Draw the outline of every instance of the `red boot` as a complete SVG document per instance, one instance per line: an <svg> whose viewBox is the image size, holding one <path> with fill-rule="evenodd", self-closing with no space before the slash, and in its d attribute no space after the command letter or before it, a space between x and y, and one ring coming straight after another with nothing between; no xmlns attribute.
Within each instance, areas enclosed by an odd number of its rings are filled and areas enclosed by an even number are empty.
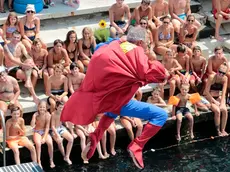
<svg viewBox="0 0 230 172"><path fill-rule="evenodd" d="M114 120L114 119L109 117L105 115L104 114L100 120L99 124L95 131L89 135L89 140L87 141L91 143L89 145L88 143L86 147L83 151L82 154L82 158L83 160L90 159L93 155L96 149L96 147L98 143L101 139L104 133L108 128Z"/></svg>
<svg viewBox="0 0 230 172"><path fill-rule="evenodd" d="M142 155L142 151L144 147L148 140L152 138L161 128L160 126L152 125L154 124L147 123L145 126L143 131L141 135L132 141L129 145L127 149L135 164L139 169L143 169L144 167L143 159Z"/></svg>

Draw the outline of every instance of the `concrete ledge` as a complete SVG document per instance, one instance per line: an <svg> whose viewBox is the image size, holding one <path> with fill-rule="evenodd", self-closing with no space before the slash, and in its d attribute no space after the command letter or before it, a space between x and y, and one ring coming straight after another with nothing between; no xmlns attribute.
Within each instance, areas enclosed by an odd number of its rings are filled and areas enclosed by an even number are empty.
<svg viewBox="0 0 230 172"><path fill-rule="evenodd" d="M82 0L79 7L77 4L75 9L69 6L63 4L62 1L55 1L55 5L54 7L50 7L47 9L42 9L44 10L36 15L42 20L48 19L59 18L74 16L90 14L92 14L100 12L107 12L110 6L116 2L117 1L111 0ZM141 0L125 0L125 3L129 5L130 8L134 8L138 5L140 4ZM7 19L8 13L4 14L1 14L0 19L0 25L4 24L6 19ZM19 19L20 18L24 16L23 14L18 14Z"/></svg>

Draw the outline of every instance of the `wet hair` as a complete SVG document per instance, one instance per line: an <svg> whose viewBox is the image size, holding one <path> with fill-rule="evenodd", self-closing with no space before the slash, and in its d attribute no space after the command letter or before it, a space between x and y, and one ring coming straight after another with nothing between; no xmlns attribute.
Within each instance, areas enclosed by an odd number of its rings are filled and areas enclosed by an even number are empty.
<svg viewBox="0 0 230 172"><path fill-rule="evenodd" d="M73 70L75 67L79 68L78 64L76 62L72 62L70 65L70 70Z"/></svg>
<svg viewBox="0 0 230 172"><path fill-rule="evenodd" d="M34 39L33 44L35 47L38 43L42 43L41 42L40 38L35 38L37 39Z"/></svg>
<svg viewBox="0 0 230 172"><path fill-rule="evenodd" d="M218 46L214 49L214 53L215 52L219 50L223 50L223 47L222 46Z"/></svg>
<svg viewBox="0 0 230 172"><path fill-rule="evenodd" d="M74 34L76 35L76 39L74 43L77 43L77 33L73 30L71 30L67 33L66 37L66 41L65 39L64 43L67 48L70 43L70 37L73 33Z"/></svg>
<svg viewBox="0 0 230 172"><path fill-rule="evenodd" d="M193 17L195 20L195 15L191 14L190 13L187 17L187 21L190 17Z"/></svg>
<svg viewBox="0 0 230 172"><path fill-rule="evenodd" d="M22 34L18 31L16 29L12 34L20 35Z"/></svg>
<svg viewBox="0 0 230 172"><path fill-rule="evenodd" d="M160 92L161 91L160 87L156 86L155 89L154 87L152 92L156 92L154 91Z"/></svg>
<svg viewBox="0 0 230 172"><path fill-rule="evenodd" d="M90 40L93 35L93 32L91 28L89 27L84 27L82 31L82 38L85 39L84 37L84 33L86 30L89 31L90 35Z"/></svg>
<svg viewBox="0 0 230 172"><path fill-rule="evenodd" d="M63 47L63 41L59 39L56 39L54 42L54 46L56 46L59 42Z"/></svg>
<svg viewBox="0 0 230 172"><path fill-rule="evenodd" d="M135 43L137 41L144 41L145 43L146 39L146 33L147 35L146 29L139 26L131 28L130 29L128 32L127 37L127 41L133 43Z"/></svg>
<svg viewBox="0 0 230 172"><path fill-rule="evenodd" d="M150 0L142 0L141 4L145 4L150 5Z"/></svg>
<svg viewBox="0 0 230 172"><path fill-rule="evenodd" d="M55 63L54 71L57 69L61 69L63 71L64 70L64 66L62 64L58 63L56 65Z"/></svg>
<svg viewBox="0 0 230 172"><path fill-rule="evenodd" d="M195 52L197 50L202 51L200 46L196 46L193 48L193 52Z"/></svg>
<svg viewBox="0 0 230 172"><path fill-rule="evenodd" d="M11 104L8 106L8 108L10 111L12 113L16 111L20 110L20 109L17 105Z"/></svg>
<svg viewBox="0 0 230 172"><path fill-rule="evenodd" d="M57 101L56 104L56 110L60 105L64 105L65 104L61 101Z"/></svg>
<svg viewBox="0 0 230 172"><path fill-rule="evenodd" d="M185 53L186 52L186 48L183 44L179 44L177 47L177 52L180 53L178 52Z"/></svg>
<svg viewBox="0 0 230 172"><path fill-rule="evenodd" d="M164 16L161 20L162 21L166 19L169 19L171 22L171 17L170 17L168 15Z"/></svg>
<svg viewBox="0 0 230 172"><path fill-rule="evenodd" d="M19 21L18 18L17 14L14 12L10 12L5 23L7 25L5 26L10 26L11 22L10 24L10 17L15 17L16 19L15 27L16 26L17 26Z"/></svg>

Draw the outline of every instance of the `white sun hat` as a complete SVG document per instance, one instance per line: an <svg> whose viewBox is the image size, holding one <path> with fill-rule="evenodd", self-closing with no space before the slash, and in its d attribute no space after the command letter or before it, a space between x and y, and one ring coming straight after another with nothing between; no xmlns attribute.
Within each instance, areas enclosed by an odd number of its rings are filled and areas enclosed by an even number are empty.
<svg viewBox="0 0 230 172"><path fill-rule="evenodd" d="M33 4L27 4L25 13L28 11L33 11L35 14L36 12L35 8Z"/></svg>

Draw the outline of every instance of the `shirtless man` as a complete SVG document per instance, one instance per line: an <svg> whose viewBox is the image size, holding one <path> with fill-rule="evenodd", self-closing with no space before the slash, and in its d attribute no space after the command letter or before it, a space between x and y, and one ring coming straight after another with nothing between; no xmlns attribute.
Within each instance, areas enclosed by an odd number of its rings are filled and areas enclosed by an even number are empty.
<svg viewBox="0 0 230 172"><path fill-rule="evenodd" d="M195 46L193 49L193 55L191 59L190 60L190 67L192 72L192 76L190 78L190 84L192 89L196 92L198 91L196 85L197 84L201 83L202 81L202 79L205 73L206 64L206 60L205 57L202 56L201 48L199 46Z"/></svg>
<svg viewBox="0 0 230 172"><path fill-rule="evenodd" d="M22 109L20 104L19 103L18 98L20 94L20 89L18 83L16 79L10 76L9 77L5 71L5 68L2 66L0 66L0 109L4 112L2 113L6 114L8 107L9 104L14 104Z"/></svg>
<svg viewBox="0 0 230 172"><path fill-rule="evenodd" d="M139 25L140 19L144 17L148 17L148 25L153 35L154 33L154 36L156 26L155 25L152 21L152 9L150 5L150 0L142 0L141 5L135 8L133 14L131 24L134 25Z"/></svg>
<svg viewBox="0 0 230 172"><path fill-rule="evenodd" d="M56 64L54 68L54 73L53 75L49 77L47 87L47 92L49 97L48 97L47 101L50 105L50 112L52 113L55 109L56 105L56 101L61 101L65 103L68 99L67 95L68 93L68 81L67 77L63 75L63 72L64 68L62 64Z"/></svg>
<svg viewBox="0 0 230 172"><path fill-rule="evenodd" d="M221 23L223 19L228 20L230 19L230 10L229 8L230 4L230 0L212 0L213 14L216 22L215 31L215 38L220 41L223 41L223 39L219 34L219 30Z"/></svg>
<svg viewBox="0 0 230 172"><path fill-rule="evenodd" d="M179 82L180 81L179 85L180 87L182 81L183 82L189 83L190 76L189 72L190 68L189 64L190 60L189 62L189 57L187 53L186 52L186 47L184 45L180 44L179 44L177 48L177 56L176 54L175 58L178 62L181 65L182 69L177 71L177 75L178 74L180 78Z"/></svg>
<svg viewBox="0 0 230 172"><path fill-rule="evenodd" d="M168 2L164 0L157 0L153 1L153 2L151 6L152 8L152 19L156 26L156 27L160 27L158 26L162 25L162 18L167 15L169 14L169 9Z"/></svg>
<svg viewBox="0 0 230 172"><path fill-rule="evenodd" d="M118 34L122 34L122 35L127 31L128 27L130 24L131 15L129 6L128 5L123 3L124 0L116 0L116 3L111 6L109 10L109 15L111 28L109 29L115 28ZM128 21L126 23L124 16L125 16L125 14Z"/></svg>
<svg viewBox="0 0 230 172"><path fill-rule="evenodd" d="M169 96L173 96L175 92L176 86L177 85L180 83L180 80L177 74L177 71L181 70L182 68L181 66L176 59L173 58L173 54L172 50L169 49L166 53L163 59L162 63L167 71L168 71L169 75L168 81L170 85ZM162 84L160 84L160 87L163 87L166 83ZM163 90L162 88L161 90Z"/></svg>
<svg viewBox="0 0 230 172"><path fill-rule="evenodd" d="M186 23L186 17L190 14L191 14L190 4L190 0L169 0L169 11L171 16L173 20L172 21L174 28L175 32L179 34L180 32L180 27ZM196 19L194 23L196 25L198 29L199 29L201 25Z"/></svg>
<svg viewBox="0 0 230 172"><path fill-rule="evenodd" d="M39 70L38 71L34 70L33 69L33 74L32 83L34 88L35 88L37 81L38 77L42 78L43 76L45 92L47 95L47 85L49 74L48 76L47 65L47 60L48 54L47 50L42 48L42 44L40 39L38 38L37 38L33 41L33 45L34 47L31 51L31 55L33 59L35 64Z"/></svg>
<svg viewBox="0 0 230 172"><path fill-rule="evenodd" d="M51 120L51 124L52 134L53 138L58 145L58 147L65 161L70 165L72 164L71 160L70 159L70 155L72 148L74 139L73 137L65 127L63 126L61 120L60 122L60 117L62 110L64 106L64 103L58 101L56 104L56 110L53 112ZM68 142L66 148L66 153L63 146L63 139L61 138L65 138Z"/></svg>
<svg viewBox="0 0 230 172"><path fill-rule="evenodd" d="M79 72L79 66L74 62L72 63L71 63L70 67L71 73L68 77L68 82L69 90L71 94L72 95L80 86L83 80L84 80L85 74Z"/></svg>
<svg viewBox="0 0 230 172"><path fill-rule="evenodd" d="M59 63L63 64L65 68L64 70L64 74L70 73L69 72L69 68L70 60L68 56L68 54L66 50L66 49L63 48L64 42L58 39L54 41L54 47L49 51L48 56L48 71L50 76L53 75L54 71L54 69L55 65Z"/></svg>
<svg viewBox="0 0 230 172"><path fill-rule="evenodd" d="M13 77L18 79L25 80L25 87L27 87L32 96L35 103L37 103L40 101L39 100L34 90L34 88L32 85L31 80L32 68L36 68L31 57L28 54L25 47L20 40L21 40L21 36L19 32L17 31L16 30L13 34L13 36L9 44L7 44L4 46L5 54L5 65L8 69L8 74ZM25 60L24 61L24 62L21 61Z"/></svg>
<svg viewBox="0 0 230 172"><path fill-rule="evenodd" d="M38 164L42 167L41 162L41 145L45 143L47 144L48 148L49 157L50 161L50 167L54 169L55 165L53 161L53 142L51 137L49 133L50 127L51 114L47 111L47 105L45 101L41 101L38 105L38 110L33 116L30 124L33 129L34 132L33 139L36 146L37 156L37 160Z"/></svg>

